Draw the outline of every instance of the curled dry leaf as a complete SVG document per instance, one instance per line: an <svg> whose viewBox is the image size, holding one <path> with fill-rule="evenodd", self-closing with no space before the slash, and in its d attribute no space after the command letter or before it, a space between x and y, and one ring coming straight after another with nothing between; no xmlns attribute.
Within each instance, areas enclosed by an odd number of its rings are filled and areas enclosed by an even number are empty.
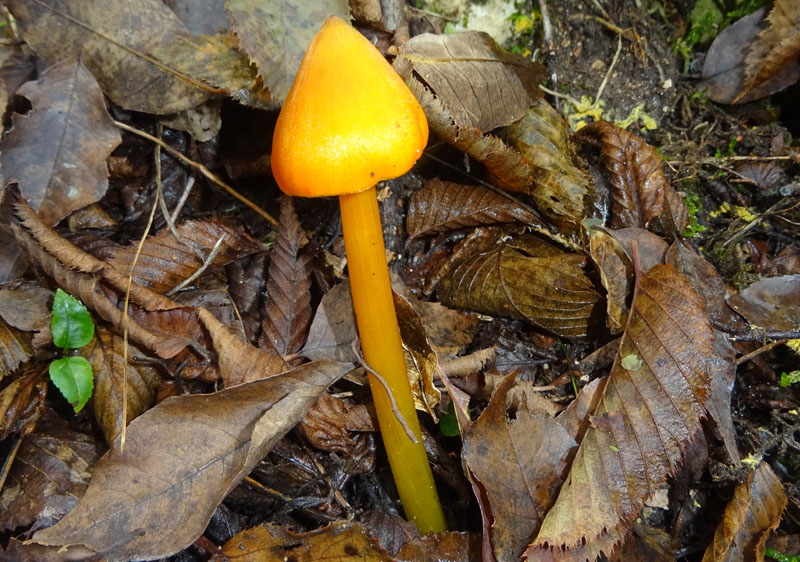
<svg viewBox="0 0 800 562"><path fill-rule="evenodd" d="M787 497L783 486L768 464L764 462L755 470L749 474L746 481L736 486L733 497L726 507L723 518L716 530L713 541L704 554L703 562L716 562L740 560L764 560L765 543L769 533L777 527L787 503Z"/></svg>
<svg viewBox="0 0 800 562"><path fill-rule="evenodd" d="M633 265L621 244L612 236L603 230L594 229L590 237L590 254L599 271L602 283L607 293L607 311L606 324L613 335L622 331L628 314L627 298L633 287Z"/></svg>
<svg viewBox="0 0 800 562"><path fill-rule="evenodd" d="M497 223L516 222L532 226L538 231L547 229L539 217L524 209L512 200L484 187L458 184L434 178L410 197L406 223L409 240L419 237L458 229Z"/></svg>
<svg viewBox="0 0 800 562"><path fill-rule="evenodd" d="M209 312L202 307L198 311L199 317L208 331L218 356L219 370L225 387L230 387L248 382L271 377L287 370L289 366L275 351L269 348L263 349L256 348L232 333Z"/></svg>
<svg viewBox="0 0 800 562"><path fill-rule="evenodd" d="M665 199L668 192L673 190L666 180L662 167L662 160L653 147L626 130L604 121L598 121L588 125L581 130L580 137L598 143L601 148L612 189L611 226L615 228L636 227L645 229L653 218L663 216L667 204Z"/></svg>
<svg viewBox="0 0 800 562"><path fill-rule="evenodd" d="M276 352L282 356L298 353L305 342L312 316L310 291L311 285L309 264L311 255L302 251L307 239L295 212L290 198L284 196L281 201L280 225L276 242L271 253L270 263L266 285L268 297L265 306L265 316L262 326L264 335Z"/></svg>
<svg viewBox="0 0 800 562"><path fill-rule="evenodd" d="M530 180L522 190L533 198L538 210L557 226L560 233L570 241L571 247L577 248L582 239L582 221L588 217L604 218L606 212L600 206L600 199L586 173L574 164L575 156L569 141L571 131L569 125L557 111L544 99L538 99L521 119L503 130L507 143L522 154L529 168Z"/></svg>
<svg viewBox="0 0 800 562"><path fill-rule="evenodd" d="M539 526L545 511L552 502L553 493L559 485L567 454L576 444L566 430L550 416L541 414L534 415L526 410L518 409L513 420L509 420L506 415L508 391L513 387L515 375L511 374L498 387L487 407L465 436L462 457L468 468L485 489L491 508L490 519L494 520L491 532L484 535L484 542L491 541L495 558L500 562L517 561L532 539L532 535Z"/></svg>
<svg viewBox="0 0 800 562"><path fill-rule="evenodd" d="M448 306L472 310L486 314L526 320L542 328L564 337L586 337L600 298L582 271L585 258L576 254L550 255L543 257L529 257L510 245L503 243L487 250L478 252L466 258L449 272L439 284L438 295L442 303Z"/></svg>
<svg viewBox="0 0 800 562"><path fill-rule="evenodd" d="M90 485L77 507L53 527L37 532L32 539L37 543L54 546L81 544L108 560L152 559L168 556L190 545L204 530L213 512L228 492L234 488L266 454L305 414L325 389L349 370L351 366L330 362L317 362L304 365L279 376L244 384L209 395L185 395L166 399L134 420L128 428L124 454L119 448L119 439L95 466Z"/></svg>
<svg viewBox="0 0 800 562"><path fill-rule="evenodd" d="M4 439L13 434L19 434L19 437L23 437L32 431L44 410L47 390L47 382L41 369L22 374L0 391L0 438Z"/></svg>
<svg viewBox="0 0 800 562"><path fill-rule="evenodd" d="M203 273L208 272L261 250L261 246L240 228L228 225L218 220L189 220L175 227L180 239L176 239L170 229L165 228L155 236L150 236L146 239L133 272L133 282L162 294L172 289L190 277L201 268L213 249L217 248L215 255ZM130 275L133 262L138 246L138 241L114 252L108 261L122 275Z"/></svg>
<svg viewBox="0 0 800 562"><path fill-rule="evenodd" d="M239 40L228 32L214 35L180 35L169 38L170 43L158 45L153 51L154 56L184 74L201 81L214 88L221 90L224 94L245 105L267 109L273 108L274 104L270 93L258 76L257 70L251 63L247 54L239 48Z"/></svg>
<svg viewBox="0 0 800 562"><path fill-rule="evenodd" d="M435 422L439 421L434 408L439 404L441 393L434 385L433 380L438 364L438 357L428 341L422 321L420 317L408 301L403 297L393 293L395 308L402 340L408 375L411 384L415 408L429 413Z"/></svg>
<svg viewBox="0 0 800 562"><path fill-rule="evenodd" d="M38 81L25 83L17 93L30 101L33 109L26 115L14 115L14 127L1 143L3 173L5 178L15 178L24 197L48 225L54 225L69 214L102 198L107 189L109 176L106 159L121 142L121 135L106 110L103 95L94 77L77 58L71 58L48 69Z"/></svg>
<svg viewBox="0 0 800 562"><path fill-rule="evenodd" d="M603 383L599 403L591 412L591 425L583 436L567 477L552 508L548 512L536 537L525 554L532 560L581 561L612 553L627 534L644 503L678 468L688 445L701 429L700 422L705 413L712 359L717 358L711 327L703 312L702 303L685 279L668 266L660 265L638 278L629 318L611 374Z"/></svg>
<svg viewBox="0 0 800 562"><path fill-rule="evenodd" d="M306 49L326 17L336 15L349 22L349 8L346 0L328 0L305 3L272 2L266 3L255 0L227 0L226 8L232 23L231 29L239 39L240 45L258 69L258 73L277 106L282 103L288 93Z"/></svg>
<svg viewBox="0 0 800 562"><path fill-rule="evenodd" d="M0 497L0 528L5 531L33 525L33 531L54 524L75 506L88 485L92 468L101 455L97 440L93 436L75 431L56 413L47 409L34 430L22 443Z"/></svg>
<svg viewBox="0 0 800 562"><path fill-rule="evenodd" d="M148 409L154 402L157 389L162 380L159 374L154 368L135 359L144 357L141 351L129 344L127 368L123 370L123 338L114 334L98 326L95 330L96 337L89 345L81 349L81 353L90 363L94 376L94 389L92 395L94 416L101 428L108 444L112 444L122 430L123 419L129 422ZM127 384L127 411L123 417L123 386Z"/></svg>
<svg viewBox="0 0 800 562"><path fill-rule="evenodd" d="M0 380L14 373L19 366L24 363L31 357L32 353L31 344L32 334L23 332L9 325L2 319L0 319Z"/></svg>
<svg viewBox="0 0 800 562"><path fill-rule="evenodd" d="M79 53L82 61L97 79L104 92L115 102L126 109L158 114L172 113L193 107L203 102L209 95L167 65L155 64L152 55L156 48L172 37L187 34L187 30L174 13L159 0L110 0L100 3L84 3L67 0L10 0L7 5L19 24L23 38L49 66Z"/></svg>

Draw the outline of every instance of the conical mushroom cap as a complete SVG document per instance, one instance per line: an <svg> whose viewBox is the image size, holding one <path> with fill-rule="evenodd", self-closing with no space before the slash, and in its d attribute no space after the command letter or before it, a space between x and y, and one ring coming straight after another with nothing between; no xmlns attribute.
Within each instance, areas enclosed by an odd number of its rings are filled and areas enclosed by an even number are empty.
<svg viewBox="0 0 800 562"><path fill-rule="evenodd" d="M271 159L272 173L281 189L288 195L310 197L338 195L363 191L381 180L395 178L407 172L421 155L428 139L428 125L421 107L404 82L369 41L342 19L334 16L327 19L307 49L288 95L284 103L275 128Z"/></svg>

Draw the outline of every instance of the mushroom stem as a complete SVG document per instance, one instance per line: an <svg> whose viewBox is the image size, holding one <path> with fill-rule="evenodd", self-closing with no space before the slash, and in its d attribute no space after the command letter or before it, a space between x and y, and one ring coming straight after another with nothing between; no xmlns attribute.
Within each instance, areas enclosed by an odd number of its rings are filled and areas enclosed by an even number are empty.
<svg viewBox="0 0 800 562"><path fill-rule="evenodd" d="M348 263L350 287L363 354L367 363L384 378L394 397L398 409L418 441L415 445L408 437L404 428L392 412L392 406L383 385L369 374L369 380L382 437L394 479L406 515L422 533L446 530L445 520L424 447L407 372L392 294L375 186L362 192L339 196L345 247Z"/></svg>

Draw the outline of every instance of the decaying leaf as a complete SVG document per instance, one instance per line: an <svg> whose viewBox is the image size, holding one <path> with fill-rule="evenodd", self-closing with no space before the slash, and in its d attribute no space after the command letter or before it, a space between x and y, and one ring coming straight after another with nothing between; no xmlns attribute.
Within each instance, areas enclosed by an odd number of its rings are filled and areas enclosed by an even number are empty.
<svg viewBox="0 0 800 562"><path fill-rule="evenodd" d="M800 275L789 275L776 277L760 279L739 293L729 297L728 302L733 308L755 326L769 326L775 330L792 330L800 326Z"/></svg>
<svg viewBox="0 0 800 562"><path fill-rule="evenodd" d="M217 353L221 377L226 387L230 387L244 383L272 377L287 370L289 366L275 351L269 348L265 349L256 348L232 333L207 310L200 308L198 312L199 317L208 330Z"/></svg>
<svg viewBox="0 0 800 562"><path fill-rule="evenodd" d="M204 82L212 87L220 89L228 96L245 105L268 109L275 105L269 92L265 87L258 75L257 69L252 65L247 54L239 49L239 41L235 36L226 33L214 35L196 35L188 36L180 35L170 38L171 43L158 45L153 51L154 56L187 75Z"/></svg>
<svg viewBox="0 0 800 562"><path fill-rule="evenodd" d="M633 287L633 265L624 249L616 239L604 230L594 229L590 237L590 254L600 273L601 281L607 292L607 312L606 323L610 331L615 334L622 331L628 314L627 298Z"/></svg>
<svg viewBox="0 0 800 562"><path fill-rule="evenodd" d="M145 411L153 404L161 377L153 367L140 362L136 363L135 358L142 358L143 354L134 346L129 344L127 369L123 372L123 338L97 326L95 330L96 337L90 344L81 349L81 353L90 363L94 377L94 390L92 394L94 416L101 428L108 444L112 443L122 430L123 419L129 422ZM127 383L127 411L123 417L123 387Z"/></svg>
<svg viewBox="0 0 800 562"><path fill-rule="evenodd" d="M27 361L32 355L31 342L32 335L21 331L9 325L2 319L0 319L0 380L14 373L17 368L23 363Z"/></svg>
<svg viewBox="0 0 800 562"><path fill-rule="evenodd" d="M13 466L0 496L0 528L6 531L33 525L33 530L53 525L77 504L89 482L91 470L101 453L93 436L72 430L60 416L51 410L46 410L33 433L24 440L18 452Z"/></svg>
<svg viewBox="0 0 800 562"><path fill-rule="evenodd" d="M438 364L438 358L427 339L424 326L420 317L405 298L393 293L395 310L401 335L409 380L411 384L415 408L430 413L435 423L438 419L435 409L441 399L441 392L433 385L433 380Z"/></svg>
<svg viewBox="0 0 800 562"><path fill-rule="evenodd" d="M798 59L800 55L800 4L793 0L776 0L766 19L768 24L767 28L760 32L750 48L745 60L746 83L734 102L739 101L757 87L781 73L788 73L795 76L800 77L800 63Z"/></svg>
<svg viewBox="0 0 800 562"><path fill-rule="evenodd" d="M164 228L159 234L147 238L138 257L133 275L133 281L158 293L164 294L190 277L201 268L212 251L216 248L215 255L204 271L204 273L261 250L260 245L240 228L231 226L217 220L188 220L175 227L181 240L176 239L170 229ZM130 275L138 244L136 242L114 252L108 262L123 275Z"/></svg>
<svg viewBox="0 0 800 562"><path fill-rule="evenodd" d="M265 316L262 326L264 335L276 352L282 356L293 354L299 351L305 342L311 319L311 284L309 263L312 256L302 251L307 239L295 212L290 198L284 197L281 203L280 226L277 239L271 255L266 286L268 297L265 306Z"/></svg>
<svg viewBox="0 0 800 562"><path fill-rule="evenodd" d="M304 365L277 377L248 383L207 395L187 395L169 398L140 416L129 425L124 453L118 443L96 464L90 485L78 506L54 526L35 533L33 541L47 545L84 545L108 560L150 559L168 556L191 544L203 531L213 512L225 496L261 460L277 441L299 421L327 387L349 370L350 366L328 362L317 362Z"/></svg>
<svg viewBox="0 0 800 562"><path fill-rule="evenodd" d="M530 542L552 500L554 491L559 485L567 454L577 444L564 428L551 417L543 414L533 415L525 410L517 410L514 420L506 419L507 393L515 382L513 373L497 388L488 406L466 434L462 454L463 460L485 489L491 508L492 527L491 534L485 534L484 541L491 541L496 559L500 562L517 561Z"/></svg>
<svg viewBox="0 0 800 562"><path fill-rule="evenodd" d="M503 130L507 143L522 154L529 169L530 180L521 190L532 196L539 211L558 227L560 234L571 242L571 247L576 248L582 239L582 221L586 218L606 214L599 206L599 198L585 172L574 164L575 156L569 141L571 131L567 122L545 99L538 99L521 119Z"/></svg>
<svg viewBox="0 0 800 562"><path fill-rule="evenodd" d="M539 230L547 230L540 218L526 210L510 199L481 186L473 186L453 183L434 178L410 197L406 223L409 239L464 228L504 222L517 222L535 227Z"/></svg>
<svg viewBox="0 0 800 562"><path fill-rule="evenodd" d="M763 461L758 468L749 474L746 481L736 486L733 497L726 507L723 518L716 530L713 541L704 554L703 562L730 562L742 560L764 560L765 543L771 531L777 527L787 503L787 497L782 484L767 463Z"/></svg>
<svg viewBox="0 0 800 562"><path fill-rule="evenodd" d="M53 292L47 289L33 285L29 285L14 289L0 289L0 316L11 326L24 331L38 331L50 323L50 308L52 304Z"/></svg>
<svg viewBox="0 0 800 562"><path fill-rule="evenodd" d="M38 81L25 83L17 93L31 101L32 111L26 115L15 115L13 128L0 145L4 177L16 179L24 197L48 225L54 225L72 212L101 199L107 190L109 176L106 159L121 141L121 135L106 110L102 93L93 76L76 57L49 68Z"/></svg>
<svg viewBox="0 0 800 562"><path fill-rule="evenodd" d="M580 133L581 137L598 143L601 148L612 189L611 226L615 228L636 227L645 229L654 218L661 217L668 211L668 193L673 191L666 179L663 171L661 158L654 148L626 130L604 121L596 121L583 128Z"/></svg>
<svg viewBox="0 0 800 562"><path fill-rule="evenodd" d="M326 17L334 14L349 21L348 3L344 0L327 0L310 3L272 2L267 3L254 0L230 0L225 4L232 23L231 28L238 38L242 49L247 52L275 103L280 104L285 99L306 49Z"/></svg>
<svg viewBox="0 0 800 562"><path fill-rule="evenodd" d="M330 359L343 362L352 362L357 359L352 350L352 343L357 338L357 333L349 287L349 283L340 283L331 289L323 296L309 330L309 334L304 347L299 353L310 360Z"/></svg>
<svg viewBox="0 0 800 562"><path fill-rule="evenodd" d="M660 265L638 278L630 315L614 366L603 388L601 400L590 416L591 426L585 433L566 479L536 538L526 553L531 560L581 561L595 558L602 552L610 554L625 537L644 503L677 468L689 443L699 431L708 392L711 359L716 357L711 328L703 312L701 300L685 279L668 266ZM620 362L626 355L641 358L641 366L635 370L625 369Z"/></svg>
<svg viewBox="0 0 800 562"><path fill-rule="evenodd" d="M34 429L39 418L44 411L47 391L47 381L41 368L20 375L0 391L0 438L6 438L13 434L23 437L28 434Z"/></svg>
<svg viewBox="0 0 800 562"><path fill-rule="evenodd" d="M193 107L206 99L208 94L176 71L163 64L157 64L152 54L157 47L174 36L187 34L187 30L174 13L159 0L111 0L101 3L85 3L66 0L10 0L7 5L18 22L24 39L50 65L79 54L83 63L97 80L105 93L118 104L127 109L158 114L172 113Z"/></svg>
<svg viewBox="0 0 800 562"><path fill-rule="evenodd" d="M464 308L491 315L523 319L561 336L570 337L584 337L588 333L596 305L600 302L600 298L581 269L586 258L573 254L539 257L530 257L504 242L487 250L472 254L452 269L439 284L438 295L443 304L458 308Z"/></svg>

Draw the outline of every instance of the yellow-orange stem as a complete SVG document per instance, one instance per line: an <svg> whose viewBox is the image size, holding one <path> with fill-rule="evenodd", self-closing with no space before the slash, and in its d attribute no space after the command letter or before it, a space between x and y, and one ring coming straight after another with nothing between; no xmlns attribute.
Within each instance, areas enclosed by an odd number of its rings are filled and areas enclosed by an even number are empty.
<svg viewBox="0 0 800 562"><path fill-rule="evenodd" d="M375 187L358 193L339 196L351 291L364 358L369 365L382 376L391 390L399 411L418 440L417 445L412 442L395 416L388 396L380 382L370 375L370 384L382 436L394 478L406 515L422 533L447 530L444 517L424 448L405 363L392 295L376 193Z"/></svg>

